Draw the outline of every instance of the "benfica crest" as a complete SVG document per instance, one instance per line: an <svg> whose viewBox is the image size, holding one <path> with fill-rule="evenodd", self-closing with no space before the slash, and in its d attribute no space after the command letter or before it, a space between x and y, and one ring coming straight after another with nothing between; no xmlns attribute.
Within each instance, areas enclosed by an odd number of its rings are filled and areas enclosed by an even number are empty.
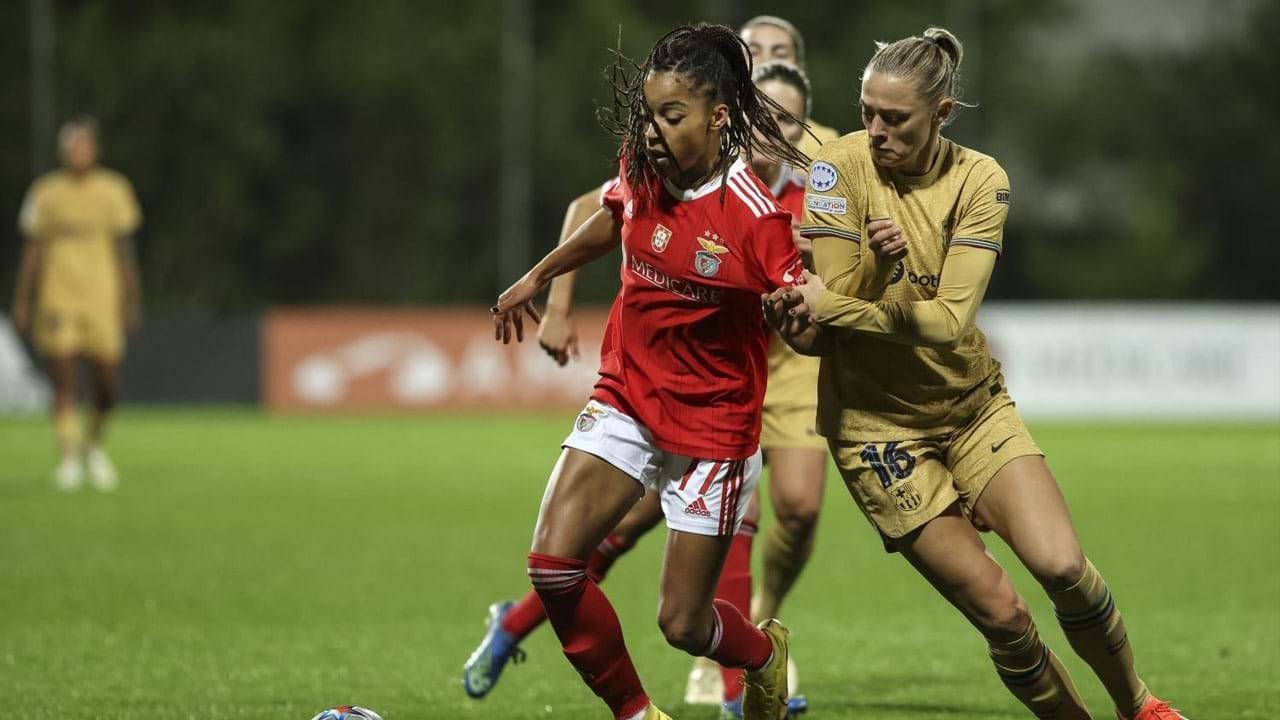
<svg viewBox="0 0 1280 720"><path fill-rule="evenodd" d="M712 277L718 274L722 261L719 255L729 252L728 248L717 243L720 239L718 235L711 231L704 231L703 236L697 239L703 249L696 253L694 263L696 272L703 277Z"/></svg>
<svg viewBox="0 0 1280 720"><path fill-rule="evenodd" d="M672 231L659 223L654 230L651 239L651 245L655 253L663 253L667 247L672 236Z"/></svg>
<svg viewBox="0 0 1280 720"><path fill-rule="evenodd" d="M578 431L583 432L589 432L595 427L599 418L606 414L605 410L592 406L588 406L584 410L578 417L575 426Z"/></svg>

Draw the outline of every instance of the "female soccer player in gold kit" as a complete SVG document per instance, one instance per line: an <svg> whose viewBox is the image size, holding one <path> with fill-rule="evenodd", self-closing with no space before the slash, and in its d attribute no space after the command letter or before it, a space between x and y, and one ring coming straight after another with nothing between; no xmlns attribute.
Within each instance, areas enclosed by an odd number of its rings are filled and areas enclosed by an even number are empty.
<svg viewBox="0 0 1280 720"><path fill-rule="evenodd" d="M119 363L124 351L124 330L138 327L141 316L141 292L131 236L141 223L141 212L130 183L121 175L98 165L97 124L88 117L66 122L58 137L63 167L36 179L28 193L18 223L26 238L15 291L14 318L19 333L32 335L37 348L46 359L54 387L53 417L61 458L54 477L60 490L76 490L83 481L82 459L92 483L103 492L117 486L117 472L101 446L105 423L116 401ZM77 358L87 361L95 390L94 407L81 444L76 420L74 384Z"/></svg>
<svg viewBox="0 0 1280 720"><path fill-rule="evenodd" d="M962 44L948 31L931 27L922 35L879 46L863 75L860 99L865 130L825 144L811 167L802 234L812 239L816 272L797 288L779 290L765 298L766 316L796 350L821 355L818 422L850 492L890 549L899 552L983 634L1001 681L1038 718L1091 718L1064 667L1041 640L1025 602L979 538L978 530L995 530L1048 593L1071 646L1106 686L1121 720L1180 720L1184 716L1151 694L1137 674L1125 627L1107 586L1082 549L1058 485L1005 390L1001 369L973 321L1003 244L1003 225L1011 198L1008 176L994 159L941 137L940 132L960 104L956 80Z"/></svg>

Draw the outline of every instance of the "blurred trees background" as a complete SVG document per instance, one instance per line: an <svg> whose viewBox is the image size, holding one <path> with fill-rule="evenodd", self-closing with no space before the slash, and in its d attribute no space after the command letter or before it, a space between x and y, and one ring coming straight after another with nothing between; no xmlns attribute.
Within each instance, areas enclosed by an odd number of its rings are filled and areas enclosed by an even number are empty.
<svg viewBox="0 0 1280 720"><path fill-rule="evenodd" d="M641 58L657 35L679 22L706 19L736 25L757 13L782 13L806 33L817 120L845 131L857 130L856 83L876 39L892 40L940 23L954 29L966 44L967 96L981 107L963 112L948 134L1000 159L1012 176L1015 196L1003 258L990 294L1004 298L1280 299L1280 204L1271 196L1280 186L1280 97L1274 76L1280 66L1280 3L1246 0L1123 3L1130 17L1117 17L1103 0L950 0L784 4L746 0L530 0L533 94L528 116L506 117L502 110L502 28L509 0L448 3L405 0L154 2L115 0L54 1L56 117L90 112L103 124L104 162L132 178L149 219L138 244L151 307L245 308L277 303L486 302L508 281L497 273L501 176L510 170L499 143L504 122L522 123L531 143L530 262L555 243L566 201L611 175L613 141L594 122L594 104L608 99L600 73L619 34L626 53ZM0 4L0 93L6 112L0 114L0 257L4 292L10 292L20 240L13 221L32 173L30 1ZM616 287L617 263L601 262L582 275L583 300L607 303Z"/></svg>

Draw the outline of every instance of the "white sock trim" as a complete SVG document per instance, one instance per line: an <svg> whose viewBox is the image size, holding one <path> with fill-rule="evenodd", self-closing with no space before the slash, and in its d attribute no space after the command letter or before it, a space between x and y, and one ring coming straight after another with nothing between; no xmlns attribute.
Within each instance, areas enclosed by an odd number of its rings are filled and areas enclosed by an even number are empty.
<svg viewBox="0 0 1280 720"><path fill-rule="evenodd" d="M645 709L640 711L636 714L629 716L622 720L643 720L643 719L647 713L648 708L646 707Z"/></svg>
<svg viewBox="0 0 1280 720"><path fill-rule="evenodd" d="M717 651L722 640L723 632L723 627L722 620L717 608L712 606L713 621L713 625L711 637L703 656L710 657Z"/></svg>

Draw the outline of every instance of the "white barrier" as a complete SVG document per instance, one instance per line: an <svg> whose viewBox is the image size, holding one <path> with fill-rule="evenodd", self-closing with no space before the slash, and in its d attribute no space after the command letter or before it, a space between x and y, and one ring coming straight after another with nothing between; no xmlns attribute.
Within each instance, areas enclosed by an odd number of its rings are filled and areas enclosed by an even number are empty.
<svg viewBox="0 0 1280 720"><path fill-rule="evenodd" d="M1004 365L1007 384L1021 411L1031 418L1190 420L1280 420L1280 305L1180 304L1103 304L993 303L981 310L977 323L987 334L994 352Z"/></svg>
<svg viewBox="0 0 1280 720"><path fill-rule="evenodd" d="M0 415L42 413L48 410L51 394L50 386L47 381L32 364L8 316L0 315Z"/></svg>

